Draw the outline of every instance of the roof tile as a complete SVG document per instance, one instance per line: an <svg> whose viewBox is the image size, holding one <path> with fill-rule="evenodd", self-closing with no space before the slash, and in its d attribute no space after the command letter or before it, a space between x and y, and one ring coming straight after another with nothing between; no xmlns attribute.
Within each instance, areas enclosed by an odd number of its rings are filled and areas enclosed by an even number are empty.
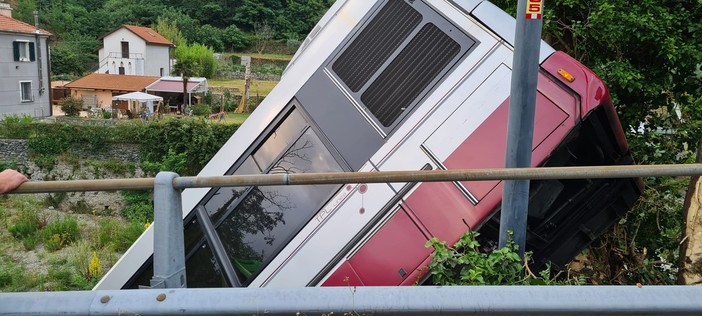
<svg viewBox="0 0 702 316"><path fill-rule="evenodd" d="M174 44L164 37L152 29L151 28L131 25L126 25L125 23L124 27L143 39L148 43L152 44L161 45L167 45L172 46Z"/></svg>
<svg viewBox="0 0 702 316"><path fill-rule="evenodd" d="M34 34L36 29L35 26L29 24L0 14L0 31L6 31L22 33L27 33ZM41 34L48 36L53 35L46 30L40 29Z"/></svg>
<svg viewBox="0 0 702 316"><path fill-rule="evenodd" d="M149 85L160 79L160 77L152 76L119 75L111 74L91 73L91 74L78 79L65 85L66 88L81 89L113 90L116 91L128 91L132 92L137 91L142 91Z"/></svg>

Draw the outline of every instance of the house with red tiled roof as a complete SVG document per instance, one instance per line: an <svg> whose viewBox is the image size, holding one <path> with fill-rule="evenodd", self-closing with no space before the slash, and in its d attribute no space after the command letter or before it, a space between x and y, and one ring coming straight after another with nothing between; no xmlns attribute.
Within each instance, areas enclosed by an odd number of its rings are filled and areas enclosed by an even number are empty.
<svg viewBox="0 0 702 316"><path fill-rule="evenodd" d="M129 76L112 74L92 73L63 86L70 90L70 95L82 99L84 109L97 108L106 108L110 107L119 108L119 104L113 104L112 97L131 92L143 92L146 87L158 81L161 77L153 76L143 76L133 75Z"/></svg>
<svg viewBox="0 0 702 316"><path fill-rule="evenodd" d="M172 63L171 64L170 52L174 44L151 28L131 25L123 25L102 37L103 46L99 51L100 66L97 72L104 74L138 75L147 76L166 76L170 75Z"/></svg>
<svg viewBox="0 0 702 316"><path fill-rule="evenodd" d="M47 40L51 33L21 21L12 18L10 5L0 0L0 118L6 115L28 115L34 117L43 117L51 115L49 63L47 44Z"/></svg>

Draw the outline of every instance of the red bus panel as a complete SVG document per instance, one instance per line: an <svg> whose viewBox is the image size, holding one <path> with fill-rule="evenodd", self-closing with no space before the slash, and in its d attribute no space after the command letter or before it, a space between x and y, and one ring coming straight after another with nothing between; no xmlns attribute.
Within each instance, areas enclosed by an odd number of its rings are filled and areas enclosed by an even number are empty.
<svg viewBox="0 0 702 316"><path fill-rule="evenodd" d="M377 232L370 239L349 261L353 269L358 275L362 283L367 286L392 285L398 285L407 279L410 275L432 252L434 248L426 248L425 245L428 240L406 213L401 206L395 215Z"/></svg>
<svg viewBox="0 0 702 316"><path fill-rule="evenodd" d="M475 227L483 218L485 214L477 214L475 207L455 185L451 182L427 182L421 184L406 200L406 204L409 209L428 230L430 235L452 244L471 227Z"/></svg>

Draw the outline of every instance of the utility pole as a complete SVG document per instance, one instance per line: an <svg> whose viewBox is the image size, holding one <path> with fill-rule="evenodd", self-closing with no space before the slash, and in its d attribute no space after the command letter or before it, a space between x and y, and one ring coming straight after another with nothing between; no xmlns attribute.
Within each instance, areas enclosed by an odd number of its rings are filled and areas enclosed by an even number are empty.
<svg viewBox="0 0 702 316"><path fill-rule="evenodd" d="M43 63L41 51L41 30L39 26L39 11L33 11L34 20L35 24L35 38L36 54L37 58L38 80L39 88L38 86L39 95L43 95L45 90L43 76L42 62Z"/></svg>
<svg viewBox="0 0 702 316"><path fill-rule="evenodd" d="M517 9L515 38L508 124L506 155L506 168L528 168L531 164L537 79L539 63L539 48L540 50L543 10L543 0L519 0ZM519 247L519 253L523 257L525 248L529 195L529 180L509 180L504 182L500 222L499 247L504 247L511 237Z"/></svg>

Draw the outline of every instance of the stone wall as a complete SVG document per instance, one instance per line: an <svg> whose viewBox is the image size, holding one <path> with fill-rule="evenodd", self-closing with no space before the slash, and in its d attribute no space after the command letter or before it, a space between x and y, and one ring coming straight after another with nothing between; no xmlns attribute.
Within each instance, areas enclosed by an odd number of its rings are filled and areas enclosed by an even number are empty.
<svg viewBox="0 0 702 316"><path fill-rule="evenodd" d="M90 160L101 160L116 159L127 162L138 162L140 155L138 144L110 144L108 148L100 151L92 151L84 148L78 147L74 153L81 159ZM14 162L20 165L27 165L29 158L28 139L0 139L0 161L10 162Z"/></svg>
<svg viewBox="0 0 702 316"><path fill-rule="evenodd" d="M28 141L24 139L0 139L0 161L8 162L17 164L17 168L33 181L78 180L122 178L137 178L146 176L139 167L140 153L138 145L134 144L110 144L108 148L100 151L92 151L76 146L72 154L79 158L79 164L69 163L59 160L56 165L48 170L40 168L29 159ZM64 199L61 205L68 206L78 203L84 203L95 211L112 212L117 211L122 208L123 202L120 193L100 191L101 192L69 192ZM112 174L108 171L97 169L87 161L104 161L114 159L135 165L132 172L125 174ZM37 194L39 198L44 198L48 194Z"/></svg>
<svg viewBox="0 0 702 316"><path fill-rule="evenodd" d="M116 159L122 161L131 162L136 163L140 161L140 152L138 144L109 144L108 147L100 151L90 151L83 148L77 150L77 152L82 159L91 160L101 160Z"/></svg>
<svg viewBox="0 0 702 316"><path fill-rule="evenodd" d="M268 81L280 81L281 77L280 75L271 74L263 73L251 73L251 80ZM245 72L226 71L222 71L217 75L225 79L238 79L242 80L245 79Z"/></svg>
<svg viewBox="0 0 702 316"><path fill-rule="evenodd" d="M28 158L28 147L26 139L0 139L0 161L11 162L15 162L20 165L26 165Z"/></svg>

